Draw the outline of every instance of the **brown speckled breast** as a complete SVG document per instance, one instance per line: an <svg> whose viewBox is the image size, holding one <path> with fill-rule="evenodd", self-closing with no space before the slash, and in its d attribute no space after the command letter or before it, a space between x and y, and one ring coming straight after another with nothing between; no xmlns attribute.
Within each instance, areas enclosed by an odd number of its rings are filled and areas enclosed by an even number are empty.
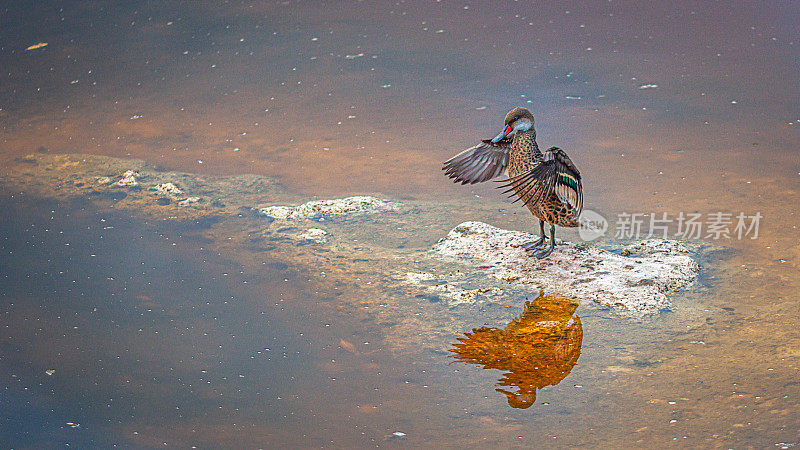
<svg viewBox="0 0 800 450"><path fill-rule="evenodd" d="M535 138L535 131L531 130L515 135L511 146L508 169L508 176L512 177L528 171L544 160ZM564 227L576 227L580 224L574 218L574 211L563 204L553 192L545 200L538 203L527 203L533 190L529 190L526 198L522 198L522 188L517 188L516 192L534 216L551 224Z"/></svg>
<svg viewBox="0 0 800 450"><path fill-rule="evenodd" d="M538 204L531 204L527 206L533 215L552 224L563 227L576 227L580 225L574 218L574 211L563 204L555 194L551 194L545 201Z"/></svg>
<svg viewBox="0 0 800 450"><path fill-rule="evenodd" d="M536 135L532 129L515 135L511 146L509 158L509 164L507 169L509 177L511 177L530 170L537 164L543 160L543 156L535 139Z"/></svg>

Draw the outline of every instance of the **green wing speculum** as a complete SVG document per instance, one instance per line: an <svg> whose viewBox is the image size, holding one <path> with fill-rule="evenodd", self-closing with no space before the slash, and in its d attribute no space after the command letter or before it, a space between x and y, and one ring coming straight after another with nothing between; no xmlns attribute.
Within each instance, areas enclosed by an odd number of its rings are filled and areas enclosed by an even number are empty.
<svg viewBox="0 0 800 450"><path fill-rule="evenodd" d="M514 177L509 178L503 186L508 188L505 192L518 197L515 201L522 201L527 205L543 204L551 195L555 195L568 209L576 220L582 209L583 205L583 194L580 173L563 150L553 146L544 153L544 161L534 167L530 170Z"/></svg>

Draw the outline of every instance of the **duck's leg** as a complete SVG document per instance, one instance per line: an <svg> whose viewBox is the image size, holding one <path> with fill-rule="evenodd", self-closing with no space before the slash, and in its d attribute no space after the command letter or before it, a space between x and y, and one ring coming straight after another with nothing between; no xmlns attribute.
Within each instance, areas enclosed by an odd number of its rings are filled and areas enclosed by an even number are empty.
<svg viewBox="0 0 800 450"><path fill-rule="evenodd" d="M536 258L540 259L544 258L548 256L553 252L555 243L555 225L551 224L550 237L550 244L549 246L534 253L533 254Z"/></svg>
<svg viewBox="0 0 800 450"><path fill-rule="evenodd" d="M533 249L537 248L545 242L546 236L544 228L544 221L539 218L540 224L540 237L538 240L526 243L520 246L527 251L533 250Z"/></svg>

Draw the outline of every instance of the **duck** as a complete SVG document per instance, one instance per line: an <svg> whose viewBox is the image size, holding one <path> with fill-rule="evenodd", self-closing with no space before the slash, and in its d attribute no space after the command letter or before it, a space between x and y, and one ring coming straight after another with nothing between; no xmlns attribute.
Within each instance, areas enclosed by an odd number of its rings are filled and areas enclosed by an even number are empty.
<svg viewBox="0 0 800 450"><path fill-rule="evenodd" d="M576 227L580 225L579 219L583 206L583 192L580 173L565 151L558 147L551 147L542 152L537 144L534 115L525 107L516 107L505 115L503 131L491 139L484 139L477 145L467 149L444 162L442 168L447 176L456 183L471 184L492 180L504 174L508 177L499 185L510 198L517 197L513 202L521 201L539 221L540 234L539 239L522 245L527 255L542 259L550 255L555 249L555 227ZM549 246L546 242L545 223L550 227Z"/></svg>

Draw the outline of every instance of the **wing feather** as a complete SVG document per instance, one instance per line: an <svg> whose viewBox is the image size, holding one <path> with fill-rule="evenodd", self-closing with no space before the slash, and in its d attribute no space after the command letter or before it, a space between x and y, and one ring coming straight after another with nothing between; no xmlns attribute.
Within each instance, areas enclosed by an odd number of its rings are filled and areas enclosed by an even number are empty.
<svg viewBox="0 0 800 450"><path fill-rule="evenodd" d="M498 176L505 171L509 161L510 139L505 139L493 144L490 140L484 140L479 144L464 151L444 162L442 168L447 176L457 182L464 184L472 184L489 180Z"/></svg>
<svg viewBox="0 0 800 450"><path fill-rule="evenodd" d="M573 210L576 219L582 210L583 204L583 196L580 172L565 152L561 149L557 147L551 147L544 153L545 161L550 167L547 174L548 181L559 200Z"/></svg>
<svg viewBox="0 0 800 450"><path fill-rule="evenodd" d="M517 195L517 201L522 200L525 205L534 204L544 201L550 194L555 194L558 199L573 212L575 219L579 216L583 206L583 194L580 173L563 150L553 146L545 152L543 161L528 171L508 179L502 187L508 188L504 193L512 192L511 196Z"/></svg>

